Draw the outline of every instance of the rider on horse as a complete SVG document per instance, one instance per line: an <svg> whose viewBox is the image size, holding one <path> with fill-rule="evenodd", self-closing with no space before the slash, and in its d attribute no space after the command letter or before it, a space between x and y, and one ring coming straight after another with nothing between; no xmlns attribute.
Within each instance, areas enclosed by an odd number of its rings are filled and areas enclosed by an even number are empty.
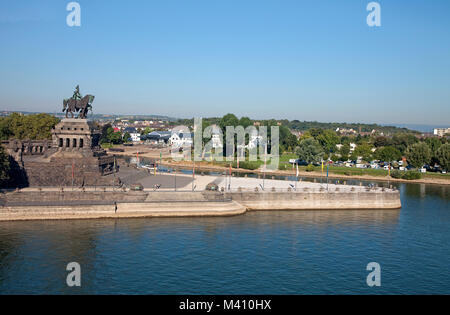
<svg viewBox="0 0 450 315"><path fill-rule="evenodd" d="M68 99L64 99L63 104L63 112L66 111L66 119L69 112L73 116L74 112L80 111L78 117L79 118L86 118L88 110L92 110L92 106L91 104L95 96L90 95L82 96L79 90L79 85L77 85L73 93L72 97Z"/></svg>
<svg viewBox="0 0 450 315"><path fill-rule="evenodd" d="M77 85L73 94L72 99L76 100L80 100L82 97L79 91L79 85Z"/></svg>

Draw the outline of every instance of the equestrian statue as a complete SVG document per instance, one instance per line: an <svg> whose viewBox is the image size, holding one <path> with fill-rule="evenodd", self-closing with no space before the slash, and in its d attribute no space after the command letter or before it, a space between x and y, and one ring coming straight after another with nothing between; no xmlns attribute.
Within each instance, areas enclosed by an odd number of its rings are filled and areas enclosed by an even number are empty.
<svg viewBox="0 0 450 315"><path fill-rule="evenodd" d="M94 100L95 96L89 94L83 97L82 96L79 91L79 85L77 85L74 92L72 97L68 99L63 99L63 112L66 112L65 116L68 118L68 114L70 113L72 119L74 117L74 113L78 113L78 118L85 119L89 110L92 112L92 103Z"/></svg>

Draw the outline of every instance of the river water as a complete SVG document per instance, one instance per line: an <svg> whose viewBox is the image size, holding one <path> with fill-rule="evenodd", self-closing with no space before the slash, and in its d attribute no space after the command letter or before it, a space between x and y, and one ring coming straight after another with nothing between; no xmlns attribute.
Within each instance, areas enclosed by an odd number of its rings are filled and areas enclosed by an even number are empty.
<svg viewBox="0 0 450 315"><path fill-rule="evenodd" d="M128 293L153 294L374 294L413 294L450 293L450 187L413 184L396 184L400 190L403 208L399 210L379 211L283 211L251 212L242 216L218 218L153 218L145 219L0 222L0 294L14 293L33 294L45 293L60 294ZM368 262L378 262L381 267L381 287L369 287L366 283ZM66 265L71 262L78 262L81 267L81 287L68 287Z"/></svg>

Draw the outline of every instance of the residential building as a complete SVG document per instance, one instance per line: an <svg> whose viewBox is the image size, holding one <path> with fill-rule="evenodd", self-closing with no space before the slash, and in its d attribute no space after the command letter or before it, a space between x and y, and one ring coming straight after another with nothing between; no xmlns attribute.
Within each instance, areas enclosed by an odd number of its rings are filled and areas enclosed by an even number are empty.
<svg viewBox="0 0 450 315"><path fill-rule="evenodd" d="M450 134L450 128L435 128L434 131L434 135L441 137L445 136Z"/></svg>

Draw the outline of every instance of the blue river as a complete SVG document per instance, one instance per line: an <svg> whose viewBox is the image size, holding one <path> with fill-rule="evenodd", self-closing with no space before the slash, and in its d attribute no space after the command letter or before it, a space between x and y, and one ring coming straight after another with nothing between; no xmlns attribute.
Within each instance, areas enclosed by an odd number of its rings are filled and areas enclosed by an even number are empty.
<svg viewBox="0 0 450 315"><path fill-rule="evenodd" d="M152 218L144 219L0 222L0 294L313 294L417 294L450 293L450 187L418 184L396 184L400 191L403 206L401 210L377 211L280 211L250 212L242 216L215 218ZM377 262L381 267L381 287L369 287L365 281L369 272L365 269L369 262ZM81 287L68 287L66 265L71 262L79 262L81 269Z"/></svg>

